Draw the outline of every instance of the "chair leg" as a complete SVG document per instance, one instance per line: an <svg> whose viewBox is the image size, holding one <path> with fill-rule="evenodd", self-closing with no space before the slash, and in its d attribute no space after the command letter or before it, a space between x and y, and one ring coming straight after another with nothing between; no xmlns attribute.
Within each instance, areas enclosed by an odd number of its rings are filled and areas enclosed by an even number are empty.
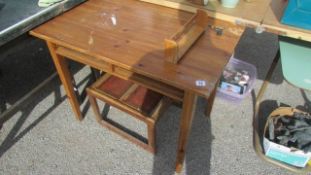
<svg viewBox="0 0 311 175"><path fill-rule="evenodd" d="M268 162L278 166L294 172L298 174L304 174L310 171L309 169L305 169L299 168L292 166L286 164L273 159L268 158L264 153L262 144L262 140L260 136L261 132L259 131L260 126L259 115L259 110L262 99L267 88L272 77L272 75L276 67L280 57L280 52L279 49L270 67L263 83L258 93L256 98L255 109L253 119L253 146L256 154L262 159Z"/></svg>

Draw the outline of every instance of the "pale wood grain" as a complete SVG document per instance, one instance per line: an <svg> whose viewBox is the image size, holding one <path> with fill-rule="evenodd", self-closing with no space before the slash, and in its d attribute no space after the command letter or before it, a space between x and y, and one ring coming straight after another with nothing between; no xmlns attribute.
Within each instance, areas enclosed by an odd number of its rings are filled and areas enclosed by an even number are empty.
<svg viewBox="0 0 311 175"><path fill-rule="evenodd" d="M233 9L229 9L221 6L220 1L210 1L207 6L198 5L194 4L187 0L140 0L142 1L160 5L167 7L183 10L190 12L195 12L198 8L203 9L207 11L208 15L214 18L226 21L239 25L251 27L262 27L265 31L277 34L307 41L311 41L311 31L298 28L287 25L282 24L280 20L287 5L287 0L258 0L251 2L240 1L237 7Z"/></svg>
<svg viewBox="0 0 311 175"><path fill-rule="evenodd" d="M168 7L187 11L191 12L195 12L199 8L207 11L208 15L214 18L245 26L259 26L265 14L271 0L257 0L253 2L246 2L243 0L240 1L237 7L232 9L224 7L221 5L220 1L209 1L207 6L197 5L188 0L140 0L142 1L156 4Z"/></svg>
<svg viewBox="0 0 311 175"><path fill-rule="evenodd" d="M67 97L70 103L73 108L73 112L74 112L76 117L78 120L82 120L83 118L83 116L80 109L80 105L73 87L72 82L72 76L68 68L67 60L63 57L59 55L56 54L56 47L53 43L47 42L47 45L49 50L55 66L61 81L63 85L67 95Z"/></svg>
<svg viewBox="0 0 311 175"><path fill-rule="evenodd" d="M123 79L132 81L138 84L146 87L171 98L178 101L182 101L183 97L183 91L178 88L169 85L142 75L133 72L129 69L124 69L112 64L108 64L107 62L101 60L94 57L79 53L70 49L62 48L64 47L59 47L56 51L58 54L75 60L83 64L89 65L105 72L110 73L106 76L111 76L109 74L119 77ZM103 77L100 79L105 80Z"/></svg>
<svg viewBox="0 0 311 175"><path fill-rule="evenodd" d="M222 36L218 36L212 28L208 28L205 33L197 42L195 46L190 48L178 65L173 65L166 62L164 58L164 52L163 41L172 35L190 19L193 14L182 11L133 0L122 1L118 0L114 1L102 0L90 0L73 10L48 22L33 30L31 34L77 52L94 57L98 60L98 64L106 65L109 69L109 64L113 64L131 71L170 85L182 89L194 91L200 95L207 97L216 84L237 43L244 28L237 27L230 23L209 18L209 25L221 27L224 31ZM104 11L107 14L115 14L117 18L117 26L106 25L97 22L104 20L101 17ZM198 80L206 81L206 86L203 87L196 84Z"/></svg>
<svg viewBox="0 0 311 175"><path fill-rule="evenodd" d="M186 149L187 144L189 135L191 130L192 122L194 115L196 105L197 101L197 95L192 92L185 92L183 107L182 114L180 124L180 128L178 146L178 151L176 161L176 172L180 173L182 169L185 155Z"/></svg>
<svg viewBox="0 0 311 175"><path fill-rule="evenodd" d="M205 30L208 26L208 17L204 10L197 10L196 14L191 18L189 20L185 25L170 38L169 39L165 39L165 60L172 63L177 64L178 62L184 55L189 49L198 39L205 31Z"/></svg>

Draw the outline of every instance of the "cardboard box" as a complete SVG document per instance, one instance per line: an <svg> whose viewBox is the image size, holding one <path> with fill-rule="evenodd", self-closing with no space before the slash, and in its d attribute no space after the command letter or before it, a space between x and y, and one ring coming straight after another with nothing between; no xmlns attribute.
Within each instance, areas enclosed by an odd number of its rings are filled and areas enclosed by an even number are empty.
<svg viewBox="0 0 311 175"><path fill-rule="evenodd" d="M300 150L296 150L294 151L291 149L285 146L277 144L268 140L267 138L264 138L264 146L265 154L266 156L286 163L297 167L305 167L311 157L311 152L305 153L304 152Z"/></svg>

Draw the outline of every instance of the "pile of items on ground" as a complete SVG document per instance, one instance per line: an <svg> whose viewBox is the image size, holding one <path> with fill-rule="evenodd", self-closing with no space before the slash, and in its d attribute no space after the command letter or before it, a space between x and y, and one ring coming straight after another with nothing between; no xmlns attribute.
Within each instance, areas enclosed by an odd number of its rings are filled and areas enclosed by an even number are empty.
<svg viewBox="0 0 311 175"><path fill-rule="evenodd" d="M311 151L311 115L302 113L294 113L294 115L292 116L277 116L269 119L268 124L269 128L269 132L266 133L266 138L275 143L291 148L296 148L302 150L306 153Z"/></svg>

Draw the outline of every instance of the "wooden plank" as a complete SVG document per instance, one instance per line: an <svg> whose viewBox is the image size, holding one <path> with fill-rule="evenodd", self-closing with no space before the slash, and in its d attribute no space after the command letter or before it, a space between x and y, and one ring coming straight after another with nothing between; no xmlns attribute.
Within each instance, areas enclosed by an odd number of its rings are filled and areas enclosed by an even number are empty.
<svg viewBox="0 0 311 175"><path fill-rule="evenodd" d="M195 109L197 101L197 97L195 93L186 91L185 94L184 99L181 119L180 124L179 138L177 154L176 163L176 172L179 173L181 172L183 165L184 157L185 159L186 148L191 129L193 117L194 117Z"/></svg>
<svg viewBox="0 0 311 175"><path fill-rule="evenodd" d="M49 42L47 42L47 45L50 52L52 58L54 62L55 66L65 90L69 101L72 107L74 113L77 119L81 121L83 118L83 116L80 110L80 105L73 87L72 82L72 76L69 70L68 71L68 66L65 58L61 56L56 53L56 46L53 44Z"/></svg>
<svg viewBox="0 0 311 175"><path fill-rule="evenodd" d="M94 83L93 82L92 87L97 88L104 82L111 77L111 75L107 73L105 74L101 77Z"/></svg>
<svg viewBox="0 0 311 175"><path fill-rule="evenodd" d="M134 82L142 86L144 86L150 89L169 97L174 99L178 101L182 101L183 97L183 91L181 90L166 84L141 75L136 73L134 73L122 68L116 67L114 70L113 74L117 76L119 76L123 78Z"/></svg>
<svg viewBox="0 0 311 175"><path fill-rule="evenodd" d="M126 99L137 89L139 85L137 84L133 84L122 96L119 100L121 100L121 101Z"/></svg>
<svg viewBox="0 0 311 175"><path fill-rule="evenodd" d="M109 63L101 59L84 54L78 52L73 50L62 47L58 47L56 50L56 53L65 57L70 58L68 59L73 59L78 62L86 65L90 65L92 67L105 72L111 72L112 70L112 64Z"/></svg>
<svg viewBox="0 0 311 175"><path fill-rule="evenodd" d="M207 27L207 22L208 18L206 13L202 10L197 10L197 12L180 30L170 38L169 39L165 39L165 57L166 61L176 64L178 63L178 62L184 55L188 50L197 40L200 37Z"/></svg>
<svg viewBox="0 0 311 175"><path fill-rule="evenodd" d="M208 1L209 0L190 0L192 3L200 5L207 5Z"/></svg>
<svg viewBox="0 0 311 175"><path fill-rule="evenodd" d="M165 54L166 59L165 57L165 59L169 62L171 62L175 64L179 60L178 57L178 47L177 42L170 39L166 39L164 40Z"/></svg>

